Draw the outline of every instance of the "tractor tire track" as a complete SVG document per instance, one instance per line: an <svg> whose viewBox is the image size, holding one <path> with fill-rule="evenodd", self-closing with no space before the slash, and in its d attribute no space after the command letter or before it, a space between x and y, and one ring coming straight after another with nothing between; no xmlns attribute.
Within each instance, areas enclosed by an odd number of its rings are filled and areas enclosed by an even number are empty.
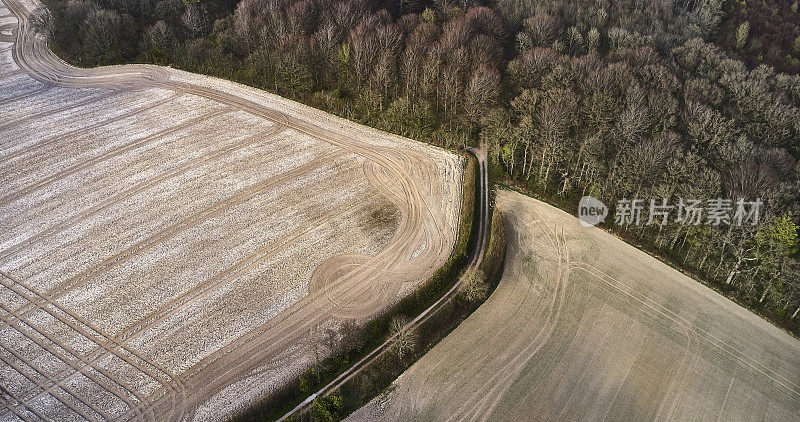
<svg viewBox="0 0 800 422"><path fill-rule="evenodd" d="M662 316L682 328L694 338L696 342L704 342L716 348L779 385L794 396L796 401L800 401L800 386L793 381L770 369L765 365L757 360L750 357L746 350L740 350L734 345L699 327L694 327L680 315L639 293L598 269L588 264L580 262L572 263L576 268L594 276L613 289L657 314ZM628 291L624 291L619 286L625 286Z"/></svg>
<svg viewBox="0 0 800 422"><path fill-rule="evenodd" d="M91 373L85 370L90 367L113 381L121 387L129 391L140 401L146 400L133 389L127 386L121 381L117 380L101 367L93 365L84 366L84 370L74 361L53 347L37 339L20 328L9 316L14 317L23 322L40 335L61 349L77 358L82 359L84 364L88 363L82 355L56 338L38 329L26 319L22 317L18 313L0 303L0 307L5 313L2 317L3 321L26 338L75 370L81 375L85 376L116 396L130 407L134 405L124 392L120 392L119 388L103 381ZM54 387L61 388L93 410L107 419L104 411L89 403L81 396L73 393L65 386L53 379L31 361L21 356L10 347L0 342L0 348L6 350L12 354L19 360L35 370L53 383L50 387L45 387L33 377L28 376L23 372L18 371L29 379L35 381L44 392L51 392ZM1 284L25 298L25 294L5 283ZM44 307L40 305L40 309L55 316ZM72 408L88 418L84 414L68 404ZM33 402L37 398L33 398L28 401Z"/></svg>
<svg viewBox="0 0 800 422"><path fill-rule="evenodd" d="M55 85L47 83L40 83L42 86L20 96L5 98L7 99L0 100L0 106L3 106L7 104L15 102L24 100L33 96L35 96L50 89L54 87Z"/></svg>
<svg viewBox="0 0 800 422"><path fill-rule="evenodd" d="M113 341L112 337L95 328L84 319L51 299L22 283L3 271L0 271L0 284L27 300L35 308L32 310L42 310L65 325L116 356L141 372L165 386L177 397L182 397L185 393L180 379L146 359L139 354L123 344ZM124 382L118 380L104 369L93 366L94 369L121 386L125 386ZM19 320L28 321L31 311L24 312L18 309L14 312ZM149 370L135 360L126 355L128 354L150 366ZM54 343L60 341L43 332L43 336ZM33 295L24 292L14 287L14 283L33 293ZM131 394L143 400L140 394L134 389L130 389ZM119 347L124 353L118 353L111 351ZM78 323L76 323L61 315L62 313ZM173 383L177 383L178 390L172 387ZM95 380L99 385L103 386L104 382ZM2 318L4 322L10 325L6 318ZM5 279L10 280L11 284L4 281ZM89 330L93 331L96 335L92 335ZM112 393L113 387L108 387ZM168 379L159 374L164 374ZM76 352L75 356L81 356ZM59 311L54 311L51 307ZM38 299L32 295L38 296Z"/></svg>
<svg viewBox="0 0 800 422"><path fill-rule="evenodd" d="M188 171L199 167L211 161L265 140L282 131L286 128L277 124L271 130L247 138L235 143L202 155L193 160L161 173L150 179L144 180L94 205L90 208L78 214L59 224L53 225L41 231L29 238L0 252L0 262L21 250L66 230L107 208L116 204L123 200L149 189L165 181L181 175Z"/></svg>
<svg viewBox="0 0 800 422"><path fill-rule="evenodd" d="M154 102L122 114L98 122L85 127L80 128L64 133L43 141L35 143L26 147L4 156L0 156L0 163L10 160L35 150L69 138L82 135L90 131L119 121L137 114L146 112L165 104L180 97L182 93L176 92L166 98L158 100Z"/></svg>
<svg viewBox="0 0 800 422"><path fill-rule="evenodd" d="M333 159L334 154L324 155L320 158L315 159L297 168L273 178L255 184L221 201L215 203L179 222L169 227L163 229L149 236L145 239L106 259L102 262L69 279L53 289L51 295L56 298L60 297L69 291L80 286L144 251L151 248L164 241L232 207L256 196L271 188L278 186L301 175L312 171Z"/></svg>
<svg viewBox="0 0 800 422"><path fill-rule="evenodd" d="M344 204L313 220L295 229L268 245L240 260L235 264L194 288L175 298L147 317L142 322L128 328L119 334L118 338L120 342L129 342L145 331L162 322L183 308L190 305L198 299L209 292L214 288L291 246L303 238L311 234L317 225L336 215L346 215L355 213L360 205L370 198L363 197L353 203Z"/></svg>
<svg viewBox="0 0 800 422"><path fill-rule="evenodd" d="M15 405L0 396L0 403L18 418L23 421L27 419L26 415L18 410L17 406L23 407L32 413L41 420L48 422L54 421L53 419L46 416L33 407L27 404L10 391L0 385L0 393L4 393L19 404Z"/></svg>
<svg viewBox="0 0 800 422"><path fill-rule="evenodd" d="M172 134L212 118L233 111L227 107L223 109L205 113L202 115L191 119L178 125L162 130L157 133L117 147L100 155L79 164L72 166L31 185L14 192L12 192L0 198L0 206L3 206L44 187L48 186L64 178L76 173L93 165L134 149L145 144Z"/></svg>
<svg viewBox="0 0 800 422"><path fill-rule="evenodd" d="M216 202L178 222L151 235L141 241L110 257L99 264L92 267L58 285L47 293L46 299L52 302L78 287L88 282L92 279L138 254L183 231L195 226L205 220L216 215L233 206L254 197L271 188L308 173L331 161L344 153L337 152L323 155L287 172L252 185L221 201ZM36 308L27 305L20 312L23 318L29 317Z"/></svg>
<svg viewBox="0 0 800 422"><path fill-rule="evenodd" d="M96 97L91 97L85 100L75 103L69 103L69 105L55 109L32 114L16 120L0 125L0 131L3 131L11 127L33 120L37 120L56 114L76 109L81 107L119 94L123 92L122 90L117 90L113 89L108 92L101 94Z"/></svg>

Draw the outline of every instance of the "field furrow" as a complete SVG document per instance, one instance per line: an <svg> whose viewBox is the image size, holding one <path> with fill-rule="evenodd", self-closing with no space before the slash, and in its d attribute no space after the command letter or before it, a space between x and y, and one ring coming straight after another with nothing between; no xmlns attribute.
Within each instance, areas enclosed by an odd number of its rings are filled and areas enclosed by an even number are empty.
<svg viewBox="0 0 800 422"><path fill-rule="evenodd" d="M479 309L396 380L386 394L378 397L347 419L352 421L439 420L645 421L650 420L797 420L800 416L800 342L764 320L662 262L598 228L583 228L577 219L552 206L514 192L502 190L497 193L497 206L506 220L508 247L503 277L494 293Z"/></svg>
<svg viewBox="0 0 800 422"><path fill-rule="evenodd" d="M319 326L337 327L346 319L369 320L429 277L450 256L458 225L463 158L445 151L355 124L267 93L228 82L161 67L138 65L76 70L57 59L30 29L29 13L38 1L0 0L0 25L14 29L0 38L0 277L0 420L220 420L289 380L309 363L311 333ZM250 385L230 398L231 386ZM264 368L285 361L265 376Z"/></svg>

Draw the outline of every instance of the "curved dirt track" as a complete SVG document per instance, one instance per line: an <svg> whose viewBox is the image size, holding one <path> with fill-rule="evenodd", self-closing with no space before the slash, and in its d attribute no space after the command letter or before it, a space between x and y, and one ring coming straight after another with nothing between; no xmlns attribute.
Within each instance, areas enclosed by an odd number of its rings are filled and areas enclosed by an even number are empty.
<svg viewBox="0 0 800 422"><path fill-rule="evenodd" d="M452 250L458 223L462 159L444 151L358 125L270 94L229 82L155 66L131 65L78 70L61 62L31 31L28 17L35 1L0 0L0 32L12 32L0 40L0 229L0 377L0 420L29 419L60 420L169 420L220 419L279 385L310 363L313 333L350 319L365 320L388 306L443 264ZM375 220L376 209L393 218L389 222Z"/></svg>
<svg viewBox="0 0 800 422"><path fill-rule="evenodd" d="M377 359L389 350L399 334L395 333L387 338L384 342L350 366L327 384L307 397L299 404L279 418L278 422L289 420L296 417L308 409L316 397L325 397L359 375ZM476 157L478 165L478 183L476 187L479 197L477 205L480 211L475 217L477 221L477 240L469 254L468 265L476 268L481 264L485 251L488 212L489 212L488 196L489 191L488 184L487 159L485 147L478 149L470 147L469 149ZM461 289L464 277L454 283L449 290L428 307L420 312L415 318L404 325L401 331L412 331L416 330L441 308L452 300Z"/></svg>
<svg viewBox="0 0 800 422"><path fill-rule="evenodd" d="M784 421L800 419L800 341L690 278L603 231L581 227L577 219L549 205L514 192L499 191L496 204L506 217L508 238L507 262L501 283L486 303L405 373L385 393L351 416L350 421L438 420L637 420L765 420Z"/></svg>

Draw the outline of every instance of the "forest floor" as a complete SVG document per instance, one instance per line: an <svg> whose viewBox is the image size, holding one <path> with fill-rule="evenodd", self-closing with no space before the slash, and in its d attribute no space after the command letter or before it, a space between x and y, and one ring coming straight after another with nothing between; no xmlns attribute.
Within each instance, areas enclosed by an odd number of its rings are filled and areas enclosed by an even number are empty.
<svg viewBox="0 0 800 422"><path fill-rule="evenodd" d="M70 67L55 57L31 31L28 16L36 1L3 0L0 4L0 244L0 419L100 420L105 419L170 420L223 418L292 378L312 362L324 332L346 320L366 321L416 287L450 257L458 225L463 158L444 150L361 126L282 98L238 84L156 66L128 65L84 70Z"/></svg>
<svg viewBox="0 0 800 422"><path fill-rule="evenodd" d="M497 289L479 309L406 372L385 393L351 416L350 420L712 420L797 420L800 416L800 342L787 333L671 267L598 228L583 228L575 217L533 198L505 190L498 192L496 206L506 217L508 245L505 272Z"/></svg>

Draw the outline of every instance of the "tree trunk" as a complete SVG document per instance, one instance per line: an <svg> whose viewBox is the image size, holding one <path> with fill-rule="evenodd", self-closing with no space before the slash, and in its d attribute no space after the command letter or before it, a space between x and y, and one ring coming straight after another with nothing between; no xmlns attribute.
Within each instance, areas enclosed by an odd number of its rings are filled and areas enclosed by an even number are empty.
<svg viewBox="0 0 800 422"><path fill-rule="evenodd" d="M702 270L702 266L703 267L705 262L709 255L710 253L711 247L710 245L706 248L705 253L700 263L698 268Z"/></svg>
<svg viewBox="0 0 800 422"><path fill-rule="evenodd" d="M579 149L578 154L577 158L576 156L576 161L574 169L573 174L577 175L578 171L578 167L579 167L581 163L581 159L582 151L583 150Z"/></svg>
<svg viewBox="0 0 800 422"><path fill-rule="evenodd" d="M662 244L661 240L662 240L661 236L663 228L663 221L662 224L659 224L658 231L653 243L659 249L661 249L663 245Z"/></svg>
<svg viewBox="0 0 800 422"><path fill-rule="evenodd" d="M735 274L736 274L737 270L738 269L734 268L729 273L725 281L726 286L727 285L730 285Z"/></svg>
<svg viewBox="0 0 800 422"><path fill-rule="evenodd" d="M722 266L724 262L725 252L727 245L730 243L732 234L732 225L730 225L727 233L723 240L722 250L720 252L720 260L717 268L715 271L715 276Z"/></svg>
<svg viewBox="0 0 800 422"><path fill-rule="evenodd" d="M694 249L694 245L692 245L686 253L685 259L685 263L690 263L692 260L693 252L695 248ZM681 245L681 251L685 246L685 237L684 239L684 244Z"/></svg>
<svg viewBox="0 0 800 422"><path fill-rule="evenodd" d="M528 159L528 174L526 179L528 179L530 178L535 159L535 154L533 154L533 151L532 151ZM532 148L531 148L532 150L534 149Z"/></svg>
<svg viewBox="0 0 800 422"><path fill-rule="evenodd" d="M551 169L554 159L549 159L548 162L547 168L545 172L544 179L543 188L546 193L546 190L549 178L549 173Z"/></svg>
<svg viewBox="0 0 800 422"><path fill-rule="evenodd" d="M575 174L577 178L576 183L582 183L585 179L585 173L587 165L587 163L585 162L581 165L581 169L579 174Z"/></svg>
<svg viewBox="0 0 800 422"><path fill-rule="evenodd" d="M539 169L538 177L538 181L541 181L544 168L545 159L546 155L546 147L542 147L542 156Z"/></svg>
<svg viewBox="0 0 800 422"><path fill-rule="evenodd" d="M670 245L670 249L673 250L680 236L682 230L684 226L683 225L679 225L674 237Z"/></svg>
<svg viewBox="0 0 800 422"><path fill-rule="evenodd" d="M530 170L526 171L526 166L529 149L530 148L528 143L526 143L525 148L523 160L523 176L526 180L528 179L529 171Z"/></svg>
<svg viewBox="0 0 800 422"><path fill-rule="evenodd" d="M514 142L510 142L510 157L506 158L501 150L500 156L503 160L505 162L506 166L509 170L510 176L514 177L515 162L516 146Z"/></svg>

